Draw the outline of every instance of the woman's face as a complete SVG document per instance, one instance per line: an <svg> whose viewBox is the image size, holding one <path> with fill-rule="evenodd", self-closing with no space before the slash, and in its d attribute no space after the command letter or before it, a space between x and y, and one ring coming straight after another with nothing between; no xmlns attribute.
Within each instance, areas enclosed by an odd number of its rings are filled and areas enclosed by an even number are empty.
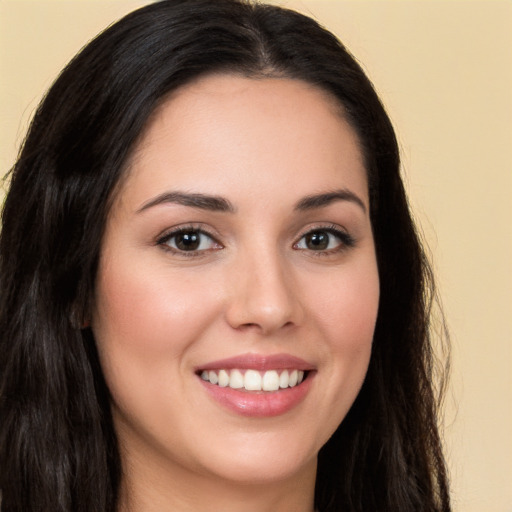
<svg viewBox="0 0 512 512"><path fill-rule="evenodd" d="M379 282L370 220L366 174L356 136L333 99L315 87L290 79L251 79L235 76L219 75L204 78L175 92L156 112L138 145L107 222L98 275L92 325L105 378L111 392L114 422L125 459L156 474L169 473L178 481L184 475L244 482L270 482L301 475L314 475L317 452L334 432L357 397L368 367L379 298Z"/></svg>

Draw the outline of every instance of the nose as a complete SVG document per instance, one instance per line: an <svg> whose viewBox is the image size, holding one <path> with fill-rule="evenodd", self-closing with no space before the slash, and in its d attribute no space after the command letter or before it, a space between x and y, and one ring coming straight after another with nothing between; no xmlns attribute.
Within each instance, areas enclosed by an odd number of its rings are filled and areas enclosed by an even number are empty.
<svg viewBox="0 0 512 512"><path fill-rule="evenodd" d="M230 290L230 298L226 313L227 322L234 328L238 330L254 330L266 335L273 333L285 327L297 326L302 323L304 313L300 300L296 284L291 271L278 255L264 254L258 253L245 258L232 270L229 282Z"/></svg>

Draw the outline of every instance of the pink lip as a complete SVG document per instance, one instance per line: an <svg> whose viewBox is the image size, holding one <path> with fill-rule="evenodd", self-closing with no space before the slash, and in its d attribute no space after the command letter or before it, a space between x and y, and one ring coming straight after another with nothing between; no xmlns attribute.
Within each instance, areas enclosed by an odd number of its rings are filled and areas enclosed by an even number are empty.
<svg viewBox="0 0 512 512"><path fill-rule="evenodd" d="M297 369L309 372L307 378L299 385L274 392L251 392L218 386L198 378L208 395L221 405L231 411L243 416L254 417L272 417L284 414L299 405L305 398L310 390L316 372L313 365L300 358L286 354L280 354L265 356L254 354L247 354L212 362L197 368L197 372L204 370L231 369L250 369L261 371L284 369Z"/></svg>
<svg viewBox="0 0 512 512"><path fill-rule="evenodd" d="M251 369L261 371L284 369L296 369L306 371L314 369L314 365L298 357L287 354L261 355L259 354L250 353L215 361L197 367L195 371L226 369Z"/></svg>

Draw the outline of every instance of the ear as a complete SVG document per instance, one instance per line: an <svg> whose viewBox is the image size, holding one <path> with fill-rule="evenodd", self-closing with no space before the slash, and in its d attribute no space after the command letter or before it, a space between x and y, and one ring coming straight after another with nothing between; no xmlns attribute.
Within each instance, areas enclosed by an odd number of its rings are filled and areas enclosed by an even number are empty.
<svg viewBox="0 0 512 512"><path fill-rule="evenodd" d="M71 309L70 313L69 318L70 323L73 329L78 330L82 330L90 327L90 322L89 315L85 313L82 309L75 304Z"/></svg>

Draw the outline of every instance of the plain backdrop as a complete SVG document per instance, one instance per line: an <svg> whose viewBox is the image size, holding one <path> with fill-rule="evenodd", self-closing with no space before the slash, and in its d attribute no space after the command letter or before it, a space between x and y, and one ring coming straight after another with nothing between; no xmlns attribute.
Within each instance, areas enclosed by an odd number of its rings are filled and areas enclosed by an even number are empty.
<svg viewBox="0 0 512 512"><path fill-rule="evenodd" d="M383 100L396 127L402 151L403 171L413 207L432 254L453 344L452 376L445 409L444 434L451 475L455 512L512 512L512 47L512 2L505 0L351 0L283 0L281 4L307 12L337 34L367 70ZM61 68L95 34L126 13L148 1L119 0L0 0L0 174L5 174L13 164L34 108Z"/></svg>

